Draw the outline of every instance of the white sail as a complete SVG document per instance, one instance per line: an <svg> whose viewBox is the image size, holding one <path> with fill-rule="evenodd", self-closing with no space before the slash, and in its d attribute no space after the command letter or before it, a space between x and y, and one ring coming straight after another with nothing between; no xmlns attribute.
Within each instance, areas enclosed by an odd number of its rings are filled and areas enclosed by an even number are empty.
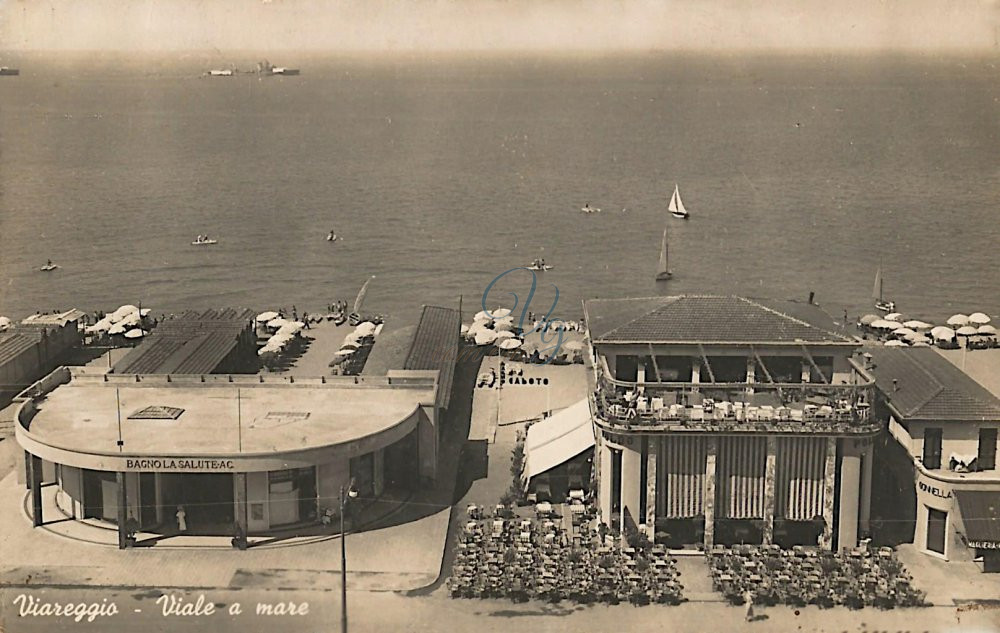
<svg viewBox="0 0 1000 633"><path fill-rule="evenodd" d="M882 276L881 265L877 270L873 290L873 299L881 301L883 297L883 289Z"/></svg>
<svg viewBox="0 0 1000 633"><path fill-rule="evenodd" d="M679 188L675 183L675 188L670 201L668 208L669 211L676 216L685 217L689 215L684 206L679 193Z"/></svg>
<svg viewBox="0 0 1000 633"><path fill-rule="evenodd" d="M668 265L668 250L667 229L665 225L662 239L659 263L658 276L661 276L669 274Z"/></svg>

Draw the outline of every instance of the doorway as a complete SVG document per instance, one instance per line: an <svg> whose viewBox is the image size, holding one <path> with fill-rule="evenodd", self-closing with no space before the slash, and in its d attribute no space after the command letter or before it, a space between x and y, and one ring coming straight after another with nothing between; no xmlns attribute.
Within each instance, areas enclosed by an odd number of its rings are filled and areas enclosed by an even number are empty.
<svg viewBox="0 0 1000 633"><path fill-rule="evenodd" d="M926 550L943 555L945 554L945 548L947 517L948 513L928 507L928 516L926 546Z"/></svg>
<svg viewBox="0 0 1000 633"><path fill-rule="evenodd" d="M166 517L165 524L175 529L177 525L173 519L179 505L184 508L188 534L211 535L232 535L234 516L234 486L232 474L202 473L162 473L161 478L161 494Z"/></svg>

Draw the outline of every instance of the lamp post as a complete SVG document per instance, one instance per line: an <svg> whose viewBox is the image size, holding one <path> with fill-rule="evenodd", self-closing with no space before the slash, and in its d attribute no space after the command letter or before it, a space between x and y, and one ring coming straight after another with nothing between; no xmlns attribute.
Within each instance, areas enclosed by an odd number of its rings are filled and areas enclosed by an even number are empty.
<svg viewBox="0 0 1000 633"><path fill-rule="evenodd" d="M340 491L340 523L341 557L341 629L342 633L347 633L347 597L346 584L347 580L346 569L346 535L344 521L344 516L348 498L356 498L358 493L353 484L353 480L348 488L341 486Z"/></svg>

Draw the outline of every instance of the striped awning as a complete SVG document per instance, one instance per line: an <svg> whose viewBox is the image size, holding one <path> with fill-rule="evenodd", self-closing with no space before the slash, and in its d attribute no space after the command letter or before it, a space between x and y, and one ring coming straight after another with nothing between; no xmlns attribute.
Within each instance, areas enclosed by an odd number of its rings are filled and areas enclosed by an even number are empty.
<svg viewBox="0 0 1000 633"><path fill-rule="evenodd" d="M672 519L690 518L704 515L704 501L707 443L705 437L687 437L669 436L663 438L659 450L657 469L657 489L662 492L658 497L657 515Z"/></svg>
<svg viewBox="0 0 1000 633"><path fill-rule="evenodd" d="M982 491L954 490L965 530L965 536L969 546L984 549L1000 549L1000 494L992 491Z"/></svg>
<svg viewBox="0 0 1000 633"><path fill-rule="evenodd" d="M728 436L719 438L717 465L717 478L716 515L721 518L738 519L760 519L764 517L764 497L767 442L766 437L739 437Z"/></svg>
<svg viewBox="0 0 1000 633"><path fill-rule="evenodd" d="M824 477L826 442L825 438L799 438L783 437L777 439L776 456L775 516L793 520L806 521L823 515L824 487Z"/></svg>

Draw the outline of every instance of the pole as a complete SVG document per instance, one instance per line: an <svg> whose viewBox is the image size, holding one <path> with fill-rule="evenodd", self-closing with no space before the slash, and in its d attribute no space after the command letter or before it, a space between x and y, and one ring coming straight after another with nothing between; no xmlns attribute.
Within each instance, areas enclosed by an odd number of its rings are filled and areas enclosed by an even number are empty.
<svg viewBox="0 0 1000 633"><path fill-rule="evenodd" d="M342 485L340 491L340 529L341 551L341 633L347 633L347 621L346 562L346 534L344 526L344 516L346 504L346 492Z"/></svg>

